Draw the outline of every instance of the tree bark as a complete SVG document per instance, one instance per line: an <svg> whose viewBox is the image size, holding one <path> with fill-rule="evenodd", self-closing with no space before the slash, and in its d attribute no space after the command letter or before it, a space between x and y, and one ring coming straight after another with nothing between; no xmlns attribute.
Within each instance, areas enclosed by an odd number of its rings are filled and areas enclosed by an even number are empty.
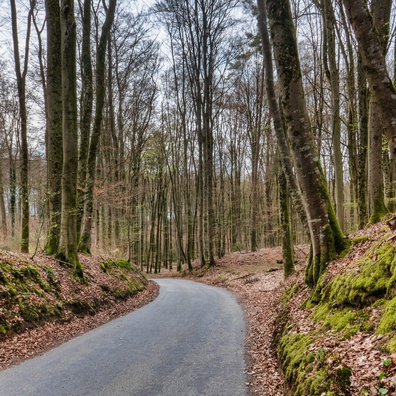
<svg viewBox="0 0 396 396"><path fill-rule="evenodd" d="M26 96L26 78L28 66L31 24L34 2L31 2L28 17L26 40L25 45L23 71L21 66L18 35L17 16L15 0L10 0L13 43L14 56L19 104L21 127L20 133L21 155L20 188L20 193L22 205L22 218L21 241L21 251L25 253L29 253L29 221L30 217L29 198L29 188L28 184L29 174L29 157L27 137L27 119Z"/></svg>
<svg viewBox="0 0 396 396"><path fill-rule="evenodd" d="M308 284L315 285L326 267L326 263L344 249L345 243L332 206L326 183L315 147L310 128L310 124L305 101L295 31L289 3L287 0L266 0L267 9L280 86L282 107L284 111L288 135L292 148L292 157L296 173L301 190L311 238L312 248L311 260L308 264L306 278Z"/></svg>
<svg viewBox="0 0 396 396"><path fill-rule="evenodd" d="M343 164L341 148L341 131L340 108L340 90L339 73L336 54L336 42L335 27L336 23L331 0L322 0L321 4L324 27L323 47L323 59L326 75L329 81L331 89L331 103L332 125L333 149L334 172L335 186L335 206L337 218L341 229L344 230L344 196L343 173Z"/></svg>
<svg viewBox="0 0 396 396"><path fill-rule="evenodd" d="M275 85L273 71L273 64L272 53L267 23L267 15L264 0L257 0L258 10L258 24L262 41L262 48L264 60L264 65L266 92L269 104L271 116L273 120L274 127L278 146L280 151L281 164L288 182L295 204L297 210L302 223L307 224L307 219L301 196L301 191L296 179L291 158L291 154L287 139L281 112L278 103L278 97L275 90Z"/></svg>
<svg viewBox="0 0 396 396"><path fill-rule="evenodd" d="M77 105L76 51L76 24L74 14L74 0L62 0L60 13L61 29L61 49L62 71L62 125L63 147L62 188L62 197L61 230L59 247L57 257L61 260L74 266L74 274L80 279L84 279L82 267L78 260L77 249L78 238L77 231L77 178L78 168Z"/></svg>
<svg viewBox="0 0 396 396"><path fill-rule="evenodd" d="M61 46L60 8L58 0L46 0L47 36L47 74L46 97L46 143L47 165L48 190L49 210L49 220L46 247L47 254L56 254L59 246L61 219L61 190L63 154L62 147L62 79Z"/></svg>
<svg viewBox="0 0 396 396"><path fill-rule="evenodd" d="M78 165L78 202L77 229L79 236L80 234L84 209L84 205L86 189L87 163L92 118L93 104L93 77L91 51L91 0L84 0L83 6L82 23L82 37L81 60L81 72L82 84L81 101L80 134L79 156Z"/></svg>

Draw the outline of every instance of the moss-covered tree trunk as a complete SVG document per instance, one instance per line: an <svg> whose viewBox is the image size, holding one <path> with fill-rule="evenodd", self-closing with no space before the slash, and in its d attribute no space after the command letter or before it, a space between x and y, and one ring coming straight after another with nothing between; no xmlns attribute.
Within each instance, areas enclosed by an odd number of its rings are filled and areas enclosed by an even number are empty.
<svg viewBox="0 0 396 396"><path fill-rule="evenodd" d="M302 83L302 78L297 47L297 43L290 5L288 0L266 0L267 11L270 24L271 37L274 51L281 93L281 101L284 112L288 136L291 146L293 164L302 193L303 202L308 221L312 247L311 258L307 268L306 281L311 285L315 285L319 277L323 272L328 261L333 258L344 249L345 242L333 209L326 183L321 167L310 127Z"/></svg>
<svg viewBox="0 0 396 396"><path fill-rule="evenodd" d="M258 24L262 41L262 48L264 60L265 84L267 97L269 102L270 112L272 117L283 170L289 184L292 196L302 224L306 224L307 220L304 207L301 198L301 193L294 174L290 151L287 140L282 118L281 112L278 105L278 97L276 93L273 72L273 63L271 46L268 32L267 19L267 15L264 0L257 0L258 12Z"/></svg>
<svg viewBox="0 0 396 396"><path fill-rule="evenodd" d="M370 223L375 223L381 220L385 213L389 213L385 203L384 183L382 157L383 141L383 132L378 114L378 106L375 98L371 96L370 104L369 127L369 164L368 183Z"/></svg>
<svg viewBox="0 0 396 396"><path fill-rule="evenodd" d="M77 235L77 182L78 160L77 109L77 90L76 67L76 24L74 14L74 0L63 0L61 4L60 20L61 22L61 49L62 71L62 107L63 157L62 180L62 205L60 242L57 257L61 260L69 263L74 266L75 275L82 279L83 277L82 267L78 260L77 249L78 238Z"/></svg>
<svg viewBox="0 0 396 396"><path fill-rule="evenodd" d="M293 235L291 225L290 191L286 176L281 166L279 172L279 190L280 198L279 196L280 204L281 227L282 229L282 248L283 262L284 274L285 278L289 276L294 273L295 269L294 262L294 256Z"/></svg>
<svg viewBox="0 0 396 396"><path fill-rule="evenodd" d="M62 147L62 86L61 75L62 71L61 64L61 38L60 15L60 8L58 0L46 0L47 38L47 75L46 98L46 143L47 169L49 212L49 220L46 247L47 254L56 254L59 246L61 218L61 189L63 154Z"/></svg>
<svg viewBox="0 0 396 396"><path fill-rule="evenodd" d="M367 164L368 142L368 100L369 92L367 86L367 82L363 68L361 57L358 54L357 78L358 100L359 125L358 136L358 164L357 177L358 181L357 188L358 217L359 221L359 228L363 228L367 224L368 218L368 198L367 200L368 192L368 168Z"/></svg>
<svg viewBox="0 0 396 396"><path fill-rule="evenodd" d="M105 72L106 50L111 27L114 19L116 0L111 0L106 13L106 18L102 28L99 44L97 51L96 74L96 102L94 123L89 148L89 152L86 167L87 165L86 193L84 205L84 214L79 251L90 253L91 249L91 232L94 214L93 209L93 197L96 169L96 160L97 152L101 130L101 126L103 117L102 113L105 99Z"/></svg>
<svg viewBox="0 0 396 396"><path fill-rule="evenodd" d="M374 88L370 83L371 92L369 104L369 178L368 186L370 223L379 222L388 211L385 202L385 196L383 172L382 154L383 150L382 139L384 132L383 128L384 124L379 107L379 102L378 93L374 92ZM380 46L384 59L386 55L389 31L389 25L392 0L379 0L371 3L372 19L366 19L365 23L372 23L377 33L372 36L378 39L376 44ZM361 48L364 43L360 42L358 46L364 62L364 54L361 53L366 49ZM366 73L370 81L369 73L365 64ZM392 143L391 150L393 150ZM352 17L351 13L348 14Z"/></svg>

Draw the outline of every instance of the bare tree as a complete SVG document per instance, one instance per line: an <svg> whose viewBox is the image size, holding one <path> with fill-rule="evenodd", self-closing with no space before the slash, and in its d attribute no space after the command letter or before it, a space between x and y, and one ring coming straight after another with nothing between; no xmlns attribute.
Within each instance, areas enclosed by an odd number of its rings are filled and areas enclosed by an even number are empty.
<svg viewBox="0 0 396 396"><path fill-rule="evenodd" d="M22 224L21 247L22 252L29 252L29 221L30 217L29 200L29 188L28 184L29 176L29 157L27 135L27 119L26 96L26 77L28 69L29 51L30 36L32 19L32 15L34 8L34 0L31 1L28 16L26 39L25 43L24 60L23 69L21 65L18 32L16 5L15 0L10 0L13 42L15 66L15 70L17 83L21 124L21 172L20 181L22 208Z"/></svg>

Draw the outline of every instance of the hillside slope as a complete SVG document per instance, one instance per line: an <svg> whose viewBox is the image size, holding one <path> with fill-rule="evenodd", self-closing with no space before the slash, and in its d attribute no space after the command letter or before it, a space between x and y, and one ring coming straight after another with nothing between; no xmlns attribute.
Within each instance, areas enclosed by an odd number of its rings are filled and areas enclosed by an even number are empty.
<svg viewBox="0 0 396 396"><path fill-rule="evenodd" d="M306 287L301 277L295 279L283 295L283 311L278 317L277 350L287 381L294 394L303 396L320 395L334 396L339 395L396 395L396 232L389 229L385 222L380 222L350 236L352 241L351 249L346 257L329 263L327 272L321 277L317 290L311 291Z"/></svg>
<svg viewBox="0 0 396 396"><path fill-rule="evenodd" d="M126 261L97 256L92 257L80 256L80 260L83 265L86 282L82 283L72 277L72 269L47 256L37 256L32 260L28 255L18 254L0 250L0 370L50 349L71 338L121 315L125 314L154 299L158 292L158 286L152 282L148 282L145 276Z"/></svg>

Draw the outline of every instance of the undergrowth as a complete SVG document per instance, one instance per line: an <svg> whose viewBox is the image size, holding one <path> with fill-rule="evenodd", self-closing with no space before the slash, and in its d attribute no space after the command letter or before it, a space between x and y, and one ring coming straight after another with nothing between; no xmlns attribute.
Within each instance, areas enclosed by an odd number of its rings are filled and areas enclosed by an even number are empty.
<svg viewBox="0 0 396 396"><path fill-rule="evenodd" d="M290 317L284 324L281 333L277 337L277 352L288 384L295 396L327 395L325 396L351 395L349 388L352 372L350 367L344 365L336 354L331 351L324 352L320 347L322 338L327 335L339 340L348 340L359 332L374 334L385 334L382 350L391 353L396 353L396 247L390 232L383 235L379 240L372 242L362 257L348 265L346 270L332 277L327 272L322 275L317 286L311 293L301 308L316 325L301 332ZM282 302L286 307L301 289L301 283L297 282L284 291ZM352 242L352 246L366 241L368 237L364 237ZM373 320L373 308L381 310L378 318ZM331 361L331 368L327 363Z"/></svg>
<svg viewBox="0 0 396 396"><path fill-rule="evenodd" d="M115 299L125 299L145 288L147 281L144 275L127 261L122 259L114 260L109 259L97 264L106 275L101 281L88 274L87 278L88 282L84 284L73 278L72 269L62 267L54 261L53 265L42 264L38 259L33 263L24 258L20 259L17 255L4 255L0 253L0 340L29 328L37 326L48 321L59 321L70 320L71 315L83 316L95 314L104 305ZM98 290L93 296L89 290ZM96 282L102 282L96 286Z"/></svg>

